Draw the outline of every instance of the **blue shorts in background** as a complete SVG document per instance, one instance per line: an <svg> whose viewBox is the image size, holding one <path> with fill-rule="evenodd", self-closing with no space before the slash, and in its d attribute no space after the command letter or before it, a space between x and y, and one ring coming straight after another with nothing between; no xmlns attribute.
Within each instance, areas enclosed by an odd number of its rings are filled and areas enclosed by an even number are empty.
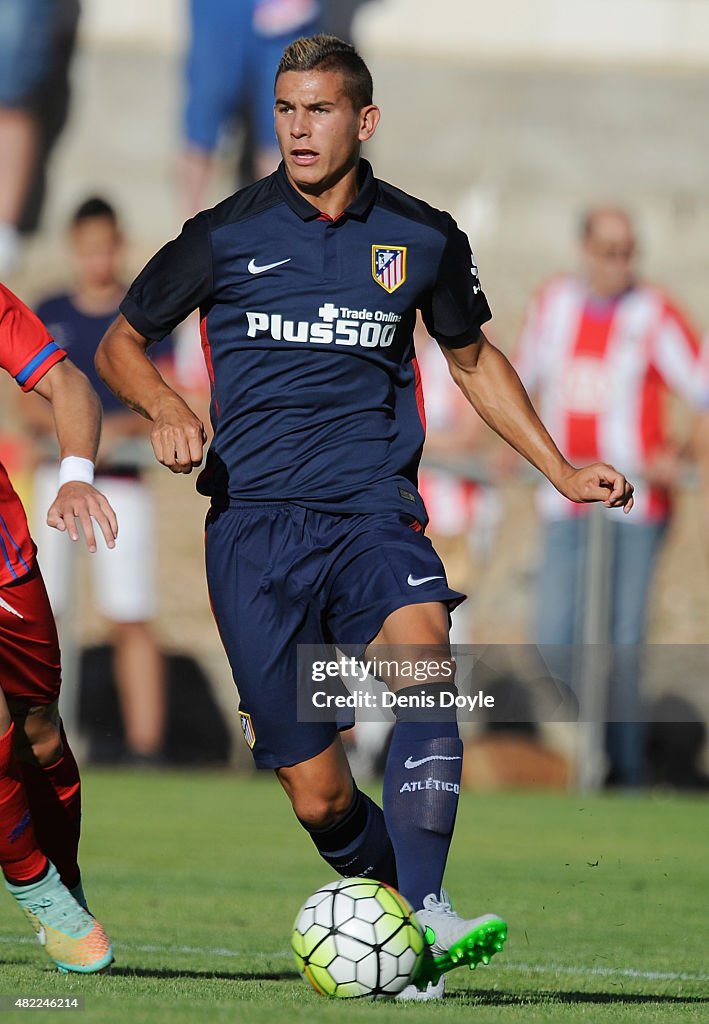
<svg viewBox="0 0 709 1024"><path fill-rule="evenodd" d="M58 0L0 0L0 105L16 109L24 109L32 104L36 93L51 69L53 35L57 17Z"/></svg>
<svg viewBox="0 0 709 1024"><path fill-rule="evenodd" d="M232 118L248 112L256 146L263 149L277 146L273 124L274 82L275 72L285 47L300 36L312 35L319 30L320 6L319 0L191 0L191 41L186 64L186 100L183 129L185 141L208 152L216 148L221 133Z"/></svg>
<svg viewBox="0 0 709 1024"><path fill-rule="evenodd" d="M297 714L297 645L339 644L352 653L363 653L390 613L406 605L441 601L454 608L464 596L448 587L443 566L430 541L399 513L334 515L289 503L231 503L226 509L209 511L206 530L206 568L211 604L239 693L243 730L258 767L275 768L293 765L313 757L330 746L339 728L349 727L353 722L299 722Z"/></svg>

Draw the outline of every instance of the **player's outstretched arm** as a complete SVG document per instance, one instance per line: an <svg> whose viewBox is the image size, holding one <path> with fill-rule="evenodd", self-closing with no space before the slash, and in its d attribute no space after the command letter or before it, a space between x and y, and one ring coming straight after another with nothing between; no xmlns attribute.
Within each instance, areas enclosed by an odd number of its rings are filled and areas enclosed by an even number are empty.
<svg viewBox="0 0 709 1024"><path fill-rule="evenodd" d="M612 466L600 463L577 469L564 458L539 418L517 374L507 358L481 334L476 343L459 349L443 349L452 377L484 421L533 465L540 470L563 495L576 502L602 502L609 507L623 507L626 513L633 507L633 486Z"/></svg>
<svg viewBox="0 0 709 1024"><path fill-rule="evenodd" d="M93 525L93 520L97 523L109 548L114 548L118 529L115 513L104 495L88 482L93 476L93 463L96 457L101 425L101 408L99 400L85 375L66 358L50 368L34 386L34 390L51 404L62 463L60 479L63 473L69 477L59 488L57 495L48 512L47 523L60 531L66 531L74 542L78 540L77 518L81 524L89 550L94 553L97 547ZM78 467L78 475L87 474L87 479L74 479L73 466Z"/></svg>
<svg viewBox="0 0 709 1024"><path fill-rule="evenodd" d="M109 388L127 405L152 422L151 441L156 459L175 473L188 473L201 464L206 436L203 424L178 394L169 387L146 354L148 339L137 332L121 313L108 330L97 350L95 362L97 371Z"/></svg>

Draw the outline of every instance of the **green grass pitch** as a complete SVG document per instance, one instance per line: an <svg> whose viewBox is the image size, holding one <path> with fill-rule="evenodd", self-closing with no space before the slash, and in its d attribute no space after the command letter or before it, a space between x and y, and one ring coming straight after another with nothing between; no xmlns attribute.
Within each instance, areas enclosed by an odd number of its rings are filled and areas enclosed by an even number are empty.
<svg viewBox="0 0 709 1024"><path fill-rule="evenodd" d="M84 780L85 829L82 845L85 882L91 905L113 936L117 962L110 977L60 976L50 966L9 895L0 898L0 995L85 995L86 1009L77 1020L115 1024L218 1022L371 1021L466 1021L475 1024L609 1022L697 1022L709 1019L709 966L707 962L707 802L671 796L617 797L542 795L463 796L446 880L460 910L471 917L491 909L510 921L508 948L487 967L451 972L444 1004L402 1004L328 1001L317 996L295 973L289 950L290 929L299 906L311 891L334 877L295 822L280 788L271 777L236 777L224 774L86 772ZM22 1019L45 1021L77 1011L21 1012Z"/></svg>

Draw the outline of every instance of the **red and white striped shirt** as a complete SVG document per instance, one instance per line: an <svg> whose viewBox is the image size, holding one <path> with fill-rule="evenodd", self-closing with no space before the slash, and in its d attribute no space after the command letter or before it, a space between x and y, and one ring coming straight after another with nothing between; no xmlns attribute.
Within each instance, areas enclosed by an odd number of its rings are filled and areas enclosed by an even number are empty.
<svg viewBox="0 0 709 1024"><path fill-rule="evenodd" d="M515 364L526 389L536 397L541 417L563 454L576 465L599 461L612 463L636 485L636 506L627 521L642 522L664 519L669 513L669 492L643 484L642 475L650 459L668 443L664 400L669 391L679 394L695 407L706 403L707 387L700 366L698 337L680 312L663 293L648 285L636 285L617 299L601 300L591 295L582 280L567 275L553 279L541 288L530 305ZM546 482L540 493L540 510L546 519L560 519L584 513L588 507L568 501Z"/></svg>
<svg viewBox="0 0 709 1024"><path fill-rule="evenodd" d="M432 532L448 536L466 533L471 529L477 506L481 498L481 488L448 472L424 466L419 472L418 488L426 506L429 519L429 528ZM427 435L459 429L466 417L475 418L475 413L451 377L448 365L437 344L430 340L417 347L417 359L425 404L425 419Z"/></svg>

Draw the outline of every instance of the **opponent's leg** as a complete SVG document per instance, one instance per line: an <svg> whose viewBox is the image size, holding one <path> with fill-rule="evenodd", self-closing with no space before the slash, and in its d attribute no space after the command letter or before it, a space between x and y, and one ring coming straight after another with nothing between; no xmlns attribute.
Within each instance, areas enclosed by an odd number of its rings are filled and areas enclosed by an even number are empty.
<svg viewBox="0 0 709 1024"><path fill-rule="evenodd" d="M65 972L93 973L102 970L112 962L113 957L110 940L100 924L87 913L62 883L56 868L39 847L18 762L14 754L12 740L15 731L4 696L0 694L0 819L0 861L6 885L59 969Z"/></svg>
<svg viewBox="0 0 709 1024"><path fill-rule="evenodd" d="M81 791L79 770L59 717L57 702L48 705L28 706L14 701L12 705L13 715L17 727L15 747L39 844L56 867L64 884L69 888L82 905L86 905L80 878L78 862L78 848L80 835Z"/></svg>
<svg viewBox="0 0 709 1024"><path fill-rule="evenodd" d="M60 680L59 650L54 622L41 575L35 566L25 577L3 588L0 610L0 674L7 697L2 700L8 727L3 733L5 778L13 777L14 801L23 800L25 821L31 822L35 846L41 850L41 871L12 867L6 884L60 970L90 973L104 969L113 959L110 941L100 924L93 919L62 882L50 857L65 858L68 883L80 883L75 851L78 840L78 771L72 756L65 750L56 706ZM49 791L56 816L53 820L37 794ZM11 734L8 717L11 712L14 721ZM49 848L42 849L43 836Z"/></svg>
<svg viewBox="0 0 709 1024"><path fill-rule="evenodd" d="M340 874L346 877L362 876L374 878L396 887L397 881L394 852L387 832L382 811L369 797L358 789L353 779L341 741L338 735L331 746L313 758L295 765L278 769L277 776L290 799L296 816L309 834L322 858Z"/></svg>
<svg viewBox="0 0 709 1024"><path fill-rule="evenodd" d="M37 841L19 767L13 751L13 739L14 727L4 695L0 690L0 823L0 865L6 878L15 883L21 884L37 880L47 874L48 862Z"/></svg>

